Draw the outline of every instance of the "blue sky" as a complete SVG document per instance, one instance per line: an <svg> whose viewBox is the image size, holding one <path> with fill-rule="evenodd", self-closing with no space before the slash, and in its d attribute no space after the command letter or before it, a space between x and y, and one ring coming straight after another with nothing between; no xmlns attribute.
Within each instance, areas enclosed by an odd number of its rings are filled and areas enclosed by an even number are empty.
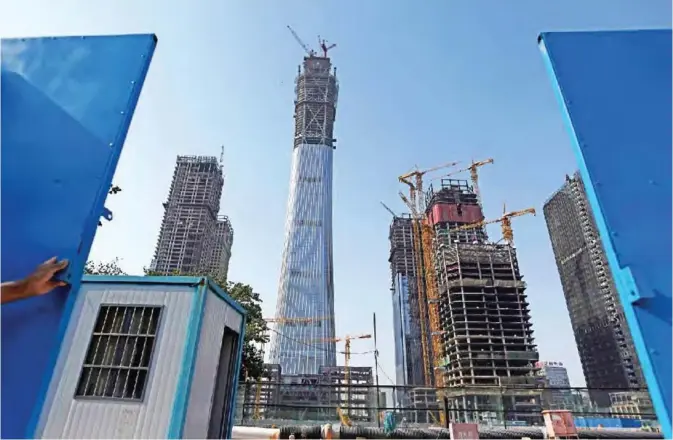
<svg viewBox="0 0 673 440"><path fill-rule="evenodd" d="M152 259L176 154L219 154L220 145L225 145L225 182L221 213L229 215L236 231L229 278L250 284L263 295L266 315L273 316L280 267L292 145L293 80L303 53L285 27L289 24L308 42L314 45L318 34L339 45L332 52L341 85L335 132L338 142L334 163L334 248L337 335L371 332L372 312L377 313L383 384L395 373L387 234L391 216L378 203L382 200L398 212L403 210L396 177L414 166L428 167L447 162L494 157L495 164L482 168L480 183L487 217L497 217L505 201L511 209L535 207L540 213L513 221L521 268L529 287L534 327L542 359L566 362L573 385L585 385L541 209L546 198L563 183L564 175L575 170L574 158L535 40L541 31L671 27L671 5L669 0L591 0L535 1L531 0L357 1L254 0L242 1L81 1L0 1L0 37L24 36L156 33L160 42L114 180L124 190L107 202L116 218L98 231L91 258L104 262L119 256L123 269L138 274ZM354 356L354 365L373 365L372 355ZM371 341L353 342L353 351L370 351ZM500 235L497 226L489 231L492 237Z"/></svg>

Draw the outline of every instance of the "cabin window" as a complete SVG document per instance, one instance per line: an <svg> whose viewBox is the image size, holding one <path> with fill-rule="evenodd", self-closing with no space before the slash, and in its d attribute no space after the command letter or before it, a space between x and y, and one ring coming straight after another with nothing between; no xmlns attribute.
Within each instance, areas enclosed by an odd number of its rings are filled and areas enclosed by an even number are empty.
<svg viewBox="0 0 673 440"><path fill-rule="evenodd" d="M75 398L96 398L141 401L146 388L152 356L156 343L158 326L162 308L154 306L122 306L104 305L100 307L75 393Z"/></svg>

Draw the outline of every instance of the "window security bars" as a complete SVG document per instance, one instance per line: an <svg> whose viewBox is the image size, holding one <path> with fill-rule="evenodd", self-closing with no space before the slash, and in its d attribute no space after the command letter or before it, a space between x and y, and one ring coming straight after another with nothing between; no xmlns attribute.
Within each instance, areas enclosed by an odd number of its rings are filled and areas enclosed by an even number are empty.
<svg viewBox="0 0 673 440"><path fill-rule="evenodd" d="M138 401L142 400L147 382L152 354L156 339L161 307L133 306L115 306L105 305L100 308L77 387L75 397L131 400Z"/></svg>

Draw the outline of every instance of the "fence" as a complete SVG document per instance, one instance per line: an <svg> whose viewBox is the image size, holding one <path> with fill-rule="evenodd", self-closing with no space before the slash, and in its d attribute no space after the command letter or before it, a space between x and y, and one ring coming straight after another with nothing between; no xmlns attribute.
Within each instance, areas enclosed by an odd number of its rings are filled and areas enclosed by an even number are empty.
<svg viewBox="0 0 673 440"><path fill-rule="evenodd" d="M253 426L332 423L343 422L347 419L358 426L380 426L383 414L390 411L399 427L422 427L446 425L450 422L463 423L477 423L483 426L496 427L543 426L542 410L570 409L579 428L624 428L648 430L658 430L658 424L647 390L631 389L545 388L533 387L487 387L481 386L439 389L418 387L330 384L295 384L263 381L244 383L239 390L237 425Z"/></svg>

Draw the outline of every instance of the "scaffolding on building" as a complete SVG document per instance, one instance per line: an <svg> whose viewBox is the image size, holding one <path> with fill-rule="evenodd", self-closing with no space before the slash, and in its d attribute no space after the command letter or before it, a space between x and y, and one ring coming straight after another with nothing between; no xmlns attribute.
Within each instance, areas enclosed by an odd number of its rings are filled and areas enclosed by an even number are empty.
<svg viewBox="0 0 673 440"><path fill-rule="evenodd" d="M152 271L165 274L202 272L214 266L212 259L216 244L217 217L220 206L220 200L224 179L218 158L211 156L178 156L167 200L163 205L165 210L154 257L151 266Z"/></svg>

